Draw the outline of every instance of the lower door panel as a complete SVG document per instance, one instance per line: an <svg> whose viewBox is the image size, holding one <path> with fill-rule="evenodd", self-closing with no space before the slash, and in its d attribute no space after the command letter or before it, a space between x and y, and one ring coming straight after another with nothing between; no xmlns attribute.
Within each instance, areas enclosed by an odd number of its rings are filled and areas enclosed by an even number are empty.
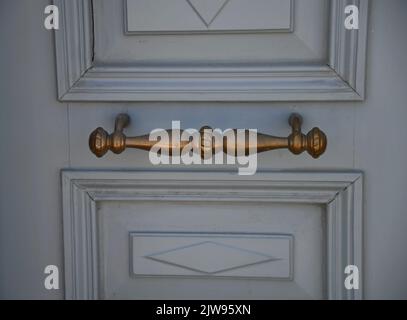
<svg viewBox="0 0 407 320"><path fill-rule="evenodd" d="M303 205L238 203L234 204L193 202L159 202L114 202L100 202L98 213L100 266L102 266L100 294L102 298L173 299L214 299L319 298L324 298L324 219L319 206Z"/></svg>
<svg viewBox="0 0 407 320"><path fill-rule="evenodd" d="M362 299L363 283L359 284L359 290L346 290L344 283L346 265L355 265L362 271L362 176L358 173L308 173L298 172L258 173L251 177L219 172L192 173L184 172L137 172L63 171L65 270L65 290L67 299Z"/></svg>

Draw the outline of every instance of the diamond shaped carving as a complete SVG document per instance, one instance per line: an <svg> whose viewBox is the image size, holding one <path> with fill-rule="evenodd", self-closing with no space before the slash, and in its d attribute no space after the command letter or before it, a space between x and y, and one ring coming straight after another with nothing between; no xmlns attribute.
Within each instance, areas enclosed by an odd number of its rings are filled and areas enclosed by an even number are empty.
<svg viewBox="0 0 407 320"><path fill-rule="evenodd" d="M208 274L214 274L234 269L241 268L261 263L278 260L280 259L268 255L245 249L235 247L211 241L207 241L177 248L154 254L145 257L159 262L177 266L183 268Z"/></svg>
<svg viewBox="0 0 407 320"><path fill-rule="evenodd" d="M187 0L187 1L195 12L207 27L211 26L210 25L216 18L229 1L230 0Z"/></svg>

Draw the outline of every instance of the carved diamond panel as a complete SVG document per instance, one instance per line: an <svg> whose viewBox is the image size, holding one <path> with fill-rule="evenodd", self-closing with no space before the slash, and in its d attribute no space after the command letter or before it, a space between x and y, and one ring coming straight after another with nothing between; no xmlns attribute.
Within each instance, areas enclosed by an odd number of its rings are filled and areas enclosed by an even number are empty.
<svg viewBox="0 0 407 320"><path fill-rule="evenodd" d="M230 0L186 0L191 6L207 27L211 26L210 25Z"/></svg>
<svg viewBox="0 0 407 320"><path fill-rule="evenodd" d="M262 31L290 31L292 27L293 0L236 0L127 0L126 5L126 33L142 33L147 32L166 33L189 32L202 32L219 31L223 32L234 31L251 32Z"/></svg>
<svg viewBox="0 0 407 320"><path fill-rule="evenodd" d="M270 261L279 260L271 256L248 250L241 249L215 242L207 241L188 246L177 248L160 253L147 256L149 258L163 263L167 263L200 272L211 274L218 273L224 271L240 268L247 266ZM213 257L210 259L207 257Z"/></svg>
<svg viewBox="0 0 407 320"><path fill-rule="evenodd" d="M291 255L292 237L275 235L221 234L181 233L142 233L131 233L132 272L135 276L150 275L198 276L247 277L261 277L287 279L291 278L292 260Z"/></svg>

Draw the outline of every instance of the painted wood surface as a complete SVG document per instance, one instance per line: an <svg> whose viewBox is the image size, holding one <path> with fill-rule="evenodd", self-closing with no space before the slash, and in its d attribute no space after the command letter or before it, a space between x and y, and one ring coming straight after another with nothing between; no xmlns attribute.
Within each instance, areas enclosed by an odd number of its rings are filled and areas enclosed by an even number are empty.
<svg viewBox="0 0 407 320"><path fill-rule="evenodd" d="M318 274L319 281L324 281L323 297L331 299L362 299L363 289L353 292L345 289L343 285L344 277L343 270L346 265L357 265L363 270L362 256L363 222L362 176L358 173L304 173L298 172L260 173L250 178L243 178L234 174L217 172L210 173L142 172L86 172L64 171L63 176L65 268L66 284L66 297L72 299L84 299L113 298L115 294L122 298L135 297L136 289L120 292L120 287L112 288L107 284L125 273L117 273L124 265L129 266L129 247L125 250L129 232L156 230L163 227L163 232L175 232L167 225L172 221L179 221L178 230L192 232L196 226L188 226L188 216L198 214L193 219L203 219L222 232L234 224L225 222L231 219L206 216L205 203L215 203L211 211L216 213L222 203L233 205L237 203L250 204L248 212L242 209L235 211L237 227L248 232L245 219L250 219L252 211L261 203L270 205L267 211L273 211L273 203L325 205L324 218L326 222L324 228L326 253L320 250L313 260L325 258L323 262L298 268L299 273L325 264L324 272ZM140 206L146 201L153 201L153 211L146 215L144 220L130 212L140 212ZM105 211L104 215L113 220L103 223L100 216L101 203L106 202L123 203ZM175 217L165 218L165 205L160 206L160 202L175 202ZM311 246L294 259L304 258L311 253ZM295 216L287 224L292 228L299 222ZM122 230L123 226L137 228L148 228L141 230ZM131 281L122 279L119 283L127 288ZM294 298L292 291L285 289L281 293ZM273 228L273 222L261 225L266 228ZM186 206L184 202L196 202L197 206ZM143 298L144 291L142 286L137 297ZM139 205L130 205L128 201L138 201ZM104 245L99 244L98 236L102 237ZM262 298L270 298L266 290ZM204 298L208 291L200 292ZM311 288L298 286L306 291ZM284 222L285 218L281 218L277 221ZM109 268L110 263L117 267ZM183 209L184 215L178 216ZM120 211L125 214L121 219ZM161 213L162 217L153 218ZM187 294L194 294L191 289ZM113 227L116 231L109 232ZM313 235L309 230L306 234ZM295 277L293 283L297 283Z"/></svg>
<svg viewBox="0 0 407 320"><path fill-rule="evenodd" d="M1 190L0 195L0 258L2 265L0 272L0 298L64 299L64 289L51 291L45 290L43 284L43 273L45 265L54 264L60 267L60 275L64 276L63 240L60 169L117 170L158 170L151 166L145 153L131 150L118 157L111 155L97 162L88 151L86 138L91 131L100 125L110 129L117 112L129 112L134 120L128 132L139 134L147 132L156 127L167 128L171 119L180 119L183 125L199 128L202 123L222 127L257 127L268 133L287 134L286 119L291 111L302 112L307 130L316 123L329 133L330 145L325 156L315 162L304 156L292 157L282 150L260 156L258 169L343 171L360 170L364 172L364 268L363 278L365 299L406 298L405 275L407 256L401 244L406 243L405 191L407 187L407 173L404 169L407 158L406 148L402 147L407 128L404 123L407 116L405 83L407 46L405 39L407 2L403 0L383 1L370 0L367 57L366 100L356 102L229 102L136 102L57 102L55 51L52 33L45 31L42 22L44 7L50 3L46 0L6 0L2 5L0 24L2 30L12 30L20 36L16 37L9 32L0 32L0 61L2 73L0 90L2 98L0 124L3 146L0 162ZM200 171L225 170L219 167L176 167L177 170ZM66 81L67 91L72 84ZM21 133L29 132L30 139Z"/></svg>
<svg viewBox="0 0 407 320"><path fill-rule="evenodd" d="M123 20L124 9L119 9L124 2L114 6L112 10L103 11L104 6L109 6L109 1L99 8L95 2L95 36L92 32L92 8L89 0L77 0L69 1L57 0L56 4L63 8L62 31L55 33L58 73L59 99L67 101L250 101L364 100L365 65L368 0L356 0L360 8L360 29L357 36L343 28L342 13L349 0L332 0L329 7L316 0L302 8L298 8L303 2L299 2L294 16L297 21L294 36L285 40L280 37L263 39L258 35L254 38L243 38L235 49L233 44L237 38L225 35L212 41L202 47L202 40L196 43L192 40L183 50L182 44L187 38L174 38L160 50L157 43L150 47L149 42L156 43L153 39L135 42L145 44L147 56L141 58L144 63L135 63L144 47L136 46L137 50L122 41L119 29L114 28L113 14L118 11L119 19ZM284 63L291 54L300 52L309 38L322 30L329 30L318 46L309 48L307 43L304 51L291 63ZM329 53L325 58L306 63L302 60L317 48L329 46ZM107 57L112 57L111 51L115 43L121 43L116 51L119 55L116 61L100 61L100 51ZM187 61L191 48L195 48L209 60ZM99 31L98 18L109 13L108 28L102 26L103 32ZM227 55L223 60L219 53L212 55L213 48L220 48L227 43ZM146 58L161 52L166 54L160 59L145 63ZM245 49L250 48L250 54L233 59L232 55ZM107 51L101 50L99 44L101 36L108 46ZM119 57L124 52L130 52L131 59ZM95 43L96 50L95 61L90 61L93 56L92 47ZM257 38L261 41L249 46L246 45ZM172 50L175 55L172 62L168 55ZM320 22L326 21L330 17L329 24L320 26ZM273 43L265 50L261 49L268 43ZM254 51L262 55L250 56ZM282 59L274 59L278 52ZM299 21L304 21L304 25L299 25ZM276 53L271 51L280 48Z"/></svg>

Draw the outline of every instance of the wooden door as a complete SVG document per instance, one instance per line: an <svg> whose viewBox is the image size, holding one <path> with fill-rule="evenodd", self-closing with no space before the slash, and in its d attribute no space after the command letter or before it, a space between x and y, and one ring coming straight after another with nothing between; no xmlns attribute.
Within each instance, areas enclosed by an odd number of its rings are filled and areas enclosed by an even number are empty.
<svg viewBox="0 0 407 320"><path fill-rule="evenodd" d="M19 30L19 37L1 32L1 81L3 153L1 159L1 245L0 296L8 298L127 299L183 299L187 298L230 299L327 299L398 298L407 297L405 282L406 256L400 244L406 242L404 204L406 181L405 71L406 45L404 41L406 1L346 0L122 0L55 0L60 15L59 30L50 31L43 27L44 9L50 1L4 1L0 21L3 30ZM282 138L283 148L257 154L255 175L239 175L240 164L182 164L154 165L145 150L128 148L119 154L108 152L100 159L89 150L89 135L99 126L111 135L117 114L125 113L132 119L123 132L127 137L143 136L158 128L169 129L174 121L182 128L256 129L260 133ZM293 131L287 120L293 112L303 116L302 133L307 134L315 126L325 133L328 143L325 152L316 159L306 151L296 155L287 138ZM60 268L60 285L58 291L44 288L44 268L50 264ZM348 266L358 267L358 287L345 287ZM303 145L315 146L314 134Z"/></svg>
<svg viewBox="0 0 407 320"><path fill-rule="evenodd" d="M79 107L72 110L72 120L77 128L77 140L81 145L91 126L111 127L114 116L121 112L131 117L131 125L125 129L127 137L171 126L173 120L191 128L208 124L223 127L250 128L276 135L289 135L289 113L306 111L305 128L319 124L329 137L329 151L318 160L305 153L299 156L280 149L258 159L262 167L251 176L239 176L234 166L182 165L153 166L146 155L130 149L119 155L111 153L99 160L86 150L86 161L90 169L102 166L119 166L131 169L143 165L159 172L129 171L116 173L64 172L65 211L64 216L67 297L76 298L158 298L162 299L215 298L258 299L285 298L298 299L361 298L363 289L349 290L344 287L345 269L350 264L362 269L362 174L356 171L343 173L319 172L318 167L325 163L335 169L354 159L342 152L353 139L350 122L332 119L332 105L311 111L302 105L305 101L330 100L362 101L364 97L365 59L368 6L366 1L358 2L359 31L345 29L346 1L255 1L225 0L213 1L189 0L155 1L131 0L116 2L103 0L91 3L87 1L57 2L66 14L62 28L74 32L56 36L59 76L59 94L62 101L102 101L108 108L96 107L89 113ZM298 171L274 174L265 169L278 169L289 164ZM153 111L145 101L154 102L157 108ZM341 109L345 120L350 115L346 108ZM191 168L205 173L182 172ZM263 106L252 106L259 100ZM306 167L310 173L299 172Z"/></svg>

